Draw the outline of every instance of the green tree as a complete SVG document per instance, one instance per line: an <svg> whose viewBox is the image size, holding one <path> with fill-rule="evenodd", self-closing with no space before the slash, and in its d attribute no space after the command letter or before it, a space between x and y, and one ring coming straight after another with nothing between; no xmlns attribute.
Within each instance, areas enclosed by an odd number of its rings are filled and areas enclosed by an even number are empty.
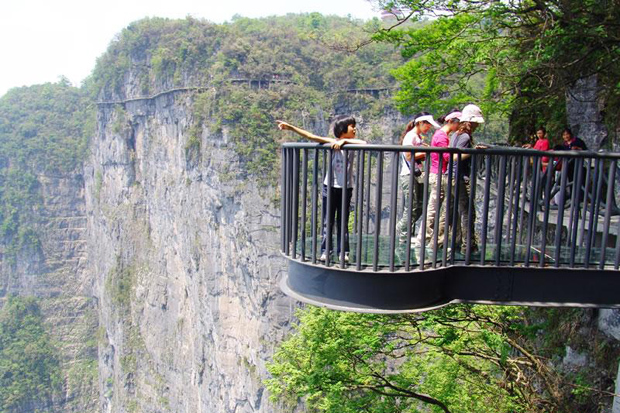
<svg viewBox="0 0 620 413"><path fill-rule="evenodd" d="M61 391L60 363L56 355L57 351L51 343L50 338L45 328L39 306L34 298L10 297L0 312L0 412L6 413L30 411L50 405L54 395Z"/></svg>
<svg viewBox="0 0 620 413"><path fill-rule="evenodd" d="M600 101L611 124L618 122L618 108L620 97L620 34L617 23L620 19L619 1L573 0L528 0L504 2L482 2L471 0L437 0L431 1L409 0L377 0L377 5L391 11L401 20L426 21L425 25L377 31L375 40L392 42L400 46L404 55L411 59L395 73L403 87L396 97L401 109L414 111L419 107L447 107L472 101L480 102L487 113L503 113L509 115L512 138L522 138L527 130L542 122L557 125L566 122L565 113L566 94L571 93L576 81L596 75L603 86L599 92Z"/></svg>
<svg viewBox="0 0 620 413"><path fill-rule="evenodd" d="M268 369L273 377L266 382L274 400L295 406L300 400L312 411L337 412L504 412L596 412L603 400L610 401L606 388L597 390L582 384L591 384L598 371L598 367L583 372L580 380L550 365L554 351L562 350L565 343L549 342L537 344L539 331L543 328L559 330L558 325L550 325L549 320L560 320L567 325L576 325L576 318L560 311L555 318L547 313L527 317L529 310L517 307L451 306L440 310L416 314L380 315L345 313L310 307L298 312L299 324L293 334L278 348ZM574 397L577 392L583 397L579 400Z"/></svg>

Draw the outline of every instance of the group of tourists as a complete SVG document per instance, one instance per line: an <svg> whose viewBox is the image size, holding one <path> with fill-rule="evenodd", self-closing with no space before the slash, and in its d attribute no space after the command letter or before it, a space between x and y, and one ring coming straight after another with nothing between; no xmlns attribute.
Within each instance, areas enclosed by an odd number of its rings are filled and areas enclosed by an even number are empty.
<svg viewBox="0 0 620 413"><path fill-rule="evenodd" d="M464 153L452 155L452 163L450 153L431 152L428 182L431 189L427 207L427 218L424 232L415 233L415 224L422 215L425 174L424 162L428 161L426 152L401 152L400 185L405 198L402 218L398 221L396 229L400 245L405 246L410 236L410 246L417 247L429 243L434 236L435 220L439 219L437 245L443 245L446 210L446 198L447 180L440 177L448 173L449 164L453 166L452 194L459 194L452 202L457 202L458 210L455 232L456 236L455 244L463 254L467 251L474 252L479 248L474 230L475 212L469 211L468 205L471 191L470 180L470 155ZM332 158L332 181L330 186L326 175L323 183L322 198L323 225L321 251L321 260L327 260L327 238L332 232L332 228L327 228L328 222L336 226L338 255L342 244L344 244L345 262L349 261L348 225L341 225L342 221L348 223L351 197L353 193L353 151L348 151L346 164L348 168L344 171L345 161L343 151L338 150L347 144L366 144L366 141L356 138L356 120L352 117L341 117L334 122L334 138L322 137L282 121L277 121L279 130L290 130L312 141L331 145L335 151ZM438 124L429 112L420 112L407 125L400 138L400 145L415 147L426 146L435 147L470 148L474 147L473 134L478 126L484 122L482 111L477 105L469 104L461 110L455 109L438 119ZM426 135L434 128L435 130L429 144ZM328 191L331 191L330 209L328 212ZM346 197L343 210L342 197ZM440 206L441 212L436 210L436 205ZM344 233L340 230L344 227Z"/></svg>

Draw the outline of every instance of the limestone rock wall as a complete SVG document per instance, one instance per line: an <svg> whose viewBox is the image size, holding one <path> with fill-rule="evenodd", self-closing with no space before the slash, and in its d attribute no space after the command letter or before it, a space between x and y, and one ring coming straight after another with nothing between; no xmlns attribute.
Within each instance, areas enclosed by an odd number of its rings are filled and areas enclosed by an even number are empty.
<svg viewBox="0 0 620 413"><path fill-rule="evenodd" d="M202 135L199 153L187 151L188 129L192 123L192 93L179 92L162 95L151 100L129 102L124 105L101 105L98 117L98 134L92 145L92 159L86 173L90 260L95 277L94 292L100 303L100 403L104 412L272 412L263 389L264 364L287 329L295 304L279 292L276 281L286 266L279 253L279 215L274 188L259 189L253 180L241 173L237 157L227 141L226 134L211 137L206 127ZM224 169L239 172L234 176L219 174Z"/></svg>

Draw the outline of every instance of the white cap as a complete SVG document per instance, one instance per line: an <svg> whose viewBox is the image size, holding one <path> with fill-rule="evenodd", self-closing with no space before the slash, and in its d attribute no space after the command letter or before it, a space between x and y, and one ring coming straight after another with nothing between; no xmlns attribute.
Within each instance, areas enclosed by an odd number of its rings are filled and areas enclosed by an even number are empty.
<svg viewBox="0 0 620 413"><path fill-rule="evenodd" d="M445 119L445 122L449 121L453 119L456 119L460 121L461 117L462 117L462 113L458 111L448 114L444 119Z"/></svg>
<svg viewBox="0 0 620 413"><path fill-rule="evenodd" d="M466 122L483 123L485 122L482 113L481 109L477 106L473 104L469 104L463 108L462 114L460 118L460 122Z"/></svg>
<svg viewBox="0 0 620 413"><path fill-rule="evenodd" d="M414 124L417 124L418 122L425 121L429 123L434 127L437 128L441 128L441 126L433 119L432 115L424 115L414 119Z"/></svg>

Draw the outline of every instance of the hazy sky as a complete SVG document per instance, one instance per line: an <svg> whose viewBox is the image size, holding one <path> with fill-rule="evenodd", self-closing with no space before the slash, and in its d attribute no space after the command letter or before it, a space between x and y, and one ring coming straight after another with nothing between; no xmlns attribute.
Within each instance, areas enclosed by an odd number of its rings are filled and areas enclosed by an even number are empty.
<svg viewBox="0 0 620 413"><path fill-rule="evenodd" d="M87 0L0 0L0 50L2 57L0 68L0 96L4 95L9 88L58 81L59 76L66 76L76 87L91 73L97 58L103 54L112 38L131 22L147 17L183 18L189 15L219 23L230 20L235 13L247 17L257 17L302 12L316 12L345 16L349 14L355 18L368 19L379 15L367 0L165 0L112 0L95 2Z"/></svg>

